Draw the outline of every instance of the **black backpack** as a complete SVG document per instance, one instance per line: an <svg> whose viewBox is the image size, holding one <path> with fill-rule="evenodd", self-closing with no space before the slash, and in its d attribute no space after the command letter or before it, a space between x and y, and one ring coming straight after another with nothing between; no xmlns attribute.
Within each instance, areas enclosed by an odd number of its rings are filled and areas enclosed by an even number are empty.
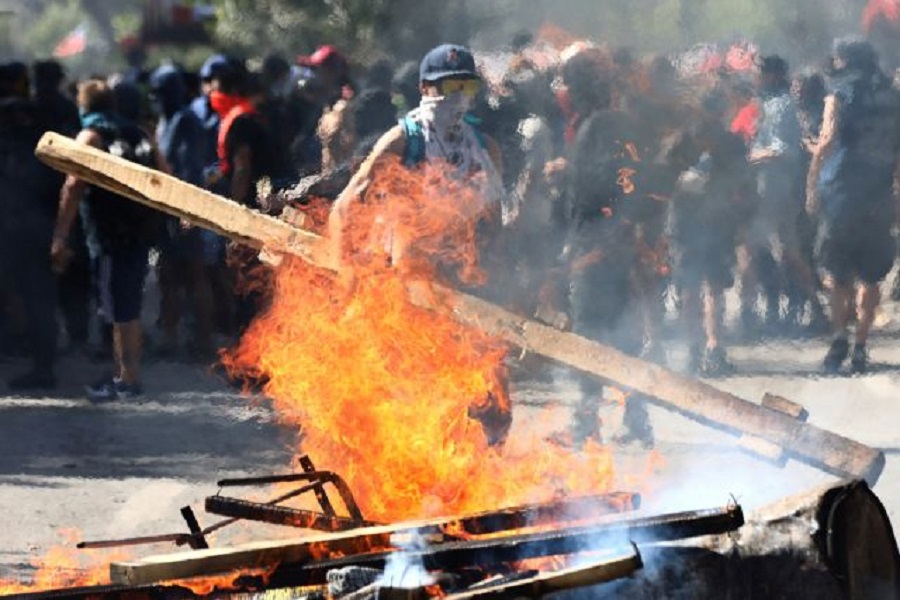
<svg viewBox="0 0 900 600"><path fill-rule="evenodd" d="M157 243L162 232L165 216L160 212L102 188L91 187L86 198L85 216L88 228L94 230L101 248L106 251L122 248L150 247ZM139 127L133 123L114 126L94 128L102 137L107 150L110 154L149 168L157 168L156 150L149 136Z"/></svg>

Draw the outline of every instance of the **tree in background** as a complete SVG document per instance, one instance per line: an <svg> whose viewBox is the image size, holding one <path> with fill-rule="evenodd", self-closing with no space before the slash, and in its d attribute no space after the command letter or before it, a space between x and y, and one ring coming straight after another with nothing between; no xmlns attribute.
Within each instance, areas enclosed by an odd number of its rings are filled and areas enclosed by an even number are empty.
<svg viewBox="0 0 900 600"><path fill-rule="evenodd" d="M214 48L254 58L273 51L291 57L326 43L335 44L364 64L386 55L413 60L439 41L471 43L484 48L496 48L509 42L518 30L536 31L541 25L549 22L580 36L606 41L612 45L629 45L639 50L672 51L700 42L729 42L741 37L755 40L767 51L781 52L797 60L826 53L834 36L858 31L864 0L649 0L388 0L206 0L215 7L216 19L209 26ZM123 37L139 33L144 0L35 0L15 3L15 30L28 33L18 37L18 59L46 58L65 35L86 21L92 34L86 55L66 60L71 73L117 69L124 64L117 45ZM213 48L161 46L151 50L151 61L161 56L171 56L194 68ZM181 0L188 8L200 0Z"/></svg>

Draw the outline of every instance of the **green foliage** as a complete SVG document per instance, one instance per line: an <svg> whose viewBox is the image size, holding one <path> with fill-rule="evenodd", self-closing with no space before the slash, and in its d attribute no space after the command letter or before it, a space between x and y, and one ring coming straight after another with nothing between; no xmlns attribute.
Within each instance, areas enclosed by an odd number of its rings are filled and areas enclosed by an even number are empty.
<svg viewBox="0 0 900 600"><path fill-rule="evenodd" d="M552 23L577 35L608 43L655 51L679 49L701 41L724 42L740 37L754 39L767 48L792 54L823 51L835 33L856 31L861 7L836 9L834 0L601 0L212 0L218 17L210 27L216 47L249 58L276 51L290 57L326 43L336 44L363 65L387 54L413 60L430 47L442 41L474 42L481 47L501 47L520 30L536 31L543 23ZM87 19L92 26L92 36L104 42L108 51L99 55L96 50L66 61L71 70L110 69L122 65L113 41L140 30L141 0L31 0L18 11L13 33L20 32L15 40L23 58L46 57L67 33ZM164 46L150 49L151 63L162 57L170 57L188 66L196 66L213 49L201 47L185 48Z"/></svg>
<svg viewBox="0 0 900 600"><path fill-rule="evenodd" d="M65 0L61 2L46 3L39 15L21 14L21 22L17 24L22 30L28 32L16 41L26 57L49 57L55 47L61 39L80 24L84 19L84 15L80 10L80 3L76 0Z"/></svg>

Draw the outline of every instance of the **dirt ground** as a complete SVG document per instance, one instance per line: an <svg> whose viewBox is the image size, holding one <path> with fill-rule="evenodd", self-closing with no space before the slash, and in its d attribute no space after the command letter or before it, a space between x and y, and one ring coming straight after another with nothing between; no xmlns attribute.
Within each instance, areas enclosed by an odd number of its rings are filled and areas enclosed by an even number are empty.
<svg viewBox="0 0 900 600"><path fill-rule="evenodd" d="M62 389L52 397L0 397L0 577L29 575L31 559L66 541L59 531L74 527L74 539L103 539L184 531L178 508L193 505L203 525L215 520L202 512L203 498L216 492L215 481L224 477L289 471L297 433L280 426L265 400L248 400L226 386L208 368L156 362L146 367L147 396L138 401L93 405L83 399L82 389L103 370L83 357L65 357L60 371ZM712 384L757 402L767 392L779 394L806 406L813 424L885 450L888 464L875 488L894 520L900 512L900 429L897 424L900 383L900 307L888 304L872 344L873 373L860 377L822 377L818 368L825 349L823 341L775 342L730 350L739 373ZM784 469L772 466L737 450L734 438L657 407L649 408L661 464L649 472L650 452L636 445L616 449L617 471L621 489L641 489L646 512L703 508L724 505L732 496L749 508L834 478L791 460ZM514 435L526 428L541 427L549 433L565 426L577 388L563 370L556 369L552 379L521 379L515 384ZM288 529L258 527L253 534L262 539L292 535ZM621 416L620 406L604 408L607 433L612 432ZM0 381L23 368L22 362L0 363ZM168 552L174 547L165 545L142 548L144 555ZM674 363L685 351L674 342L666 347ZM216 545L228 543L231 532L214 538Z"/></svg>

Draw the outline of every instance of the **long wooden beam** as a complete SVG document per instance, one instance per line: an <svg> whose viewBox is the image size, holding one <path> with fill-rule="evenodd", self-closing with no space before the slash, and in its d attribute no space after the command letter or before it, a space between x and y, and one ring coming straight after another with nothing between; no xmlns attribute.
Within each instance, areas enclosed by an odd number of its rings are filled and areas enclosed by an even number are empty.
<svg viewBox="0 0 900 600"><path fill-rule="evenodd" d="M110 569L112 584L136 585L198 577L277 564L285 571L284 576L296 585L316 585L325 581L329 570L350 566L361 566L381 569L397 548L396 538L404 534L427 533L430 528L425 522L411 522L331 534L319 534L296 540L255 542L234 547L192 551L149 557L134 561L112 563ZM629 519L604 519L593 524L461 541L442 541L438 538L423 537L429 543L424 549L406 552L409 556L418 557L427 570L452 570L472 566L490 566L526 559L621 547L629 543L668 541L735 531L745 523L741 507L733 507Z"/></svg>
<svg viewBox="0 0 900 600"><path fill-rule="evenodd" d="M475 586L466 591L449 595L446 600L502 600L522 598L541 598L551 593L597 585L626 577L632 574L643 566L640 554L635 549L632 552L604 560L552 572L543 572L524 579L518 579L500 584Z"/></svg>
<svg viewBox="0 0 900 600"><path fill-rule="evenodd" d="M513 313L476 297L438 286L424 290L410 290L413 301L430 308L451 312L459 321L476 326L512 344L651 397L659 405L729 433L767 441L786 455L841 477L863 478L873 485L883 470L885 458L881 451L799 420L781 412L743 399L572 333L564 332ZM55 168L139 202L185 219L261 249L298 255L313 264L327 268L334 264L323 238L279 220L262 214L153 170L138 165L49 132L39 142L36 153L40 159Z"/></svg>

